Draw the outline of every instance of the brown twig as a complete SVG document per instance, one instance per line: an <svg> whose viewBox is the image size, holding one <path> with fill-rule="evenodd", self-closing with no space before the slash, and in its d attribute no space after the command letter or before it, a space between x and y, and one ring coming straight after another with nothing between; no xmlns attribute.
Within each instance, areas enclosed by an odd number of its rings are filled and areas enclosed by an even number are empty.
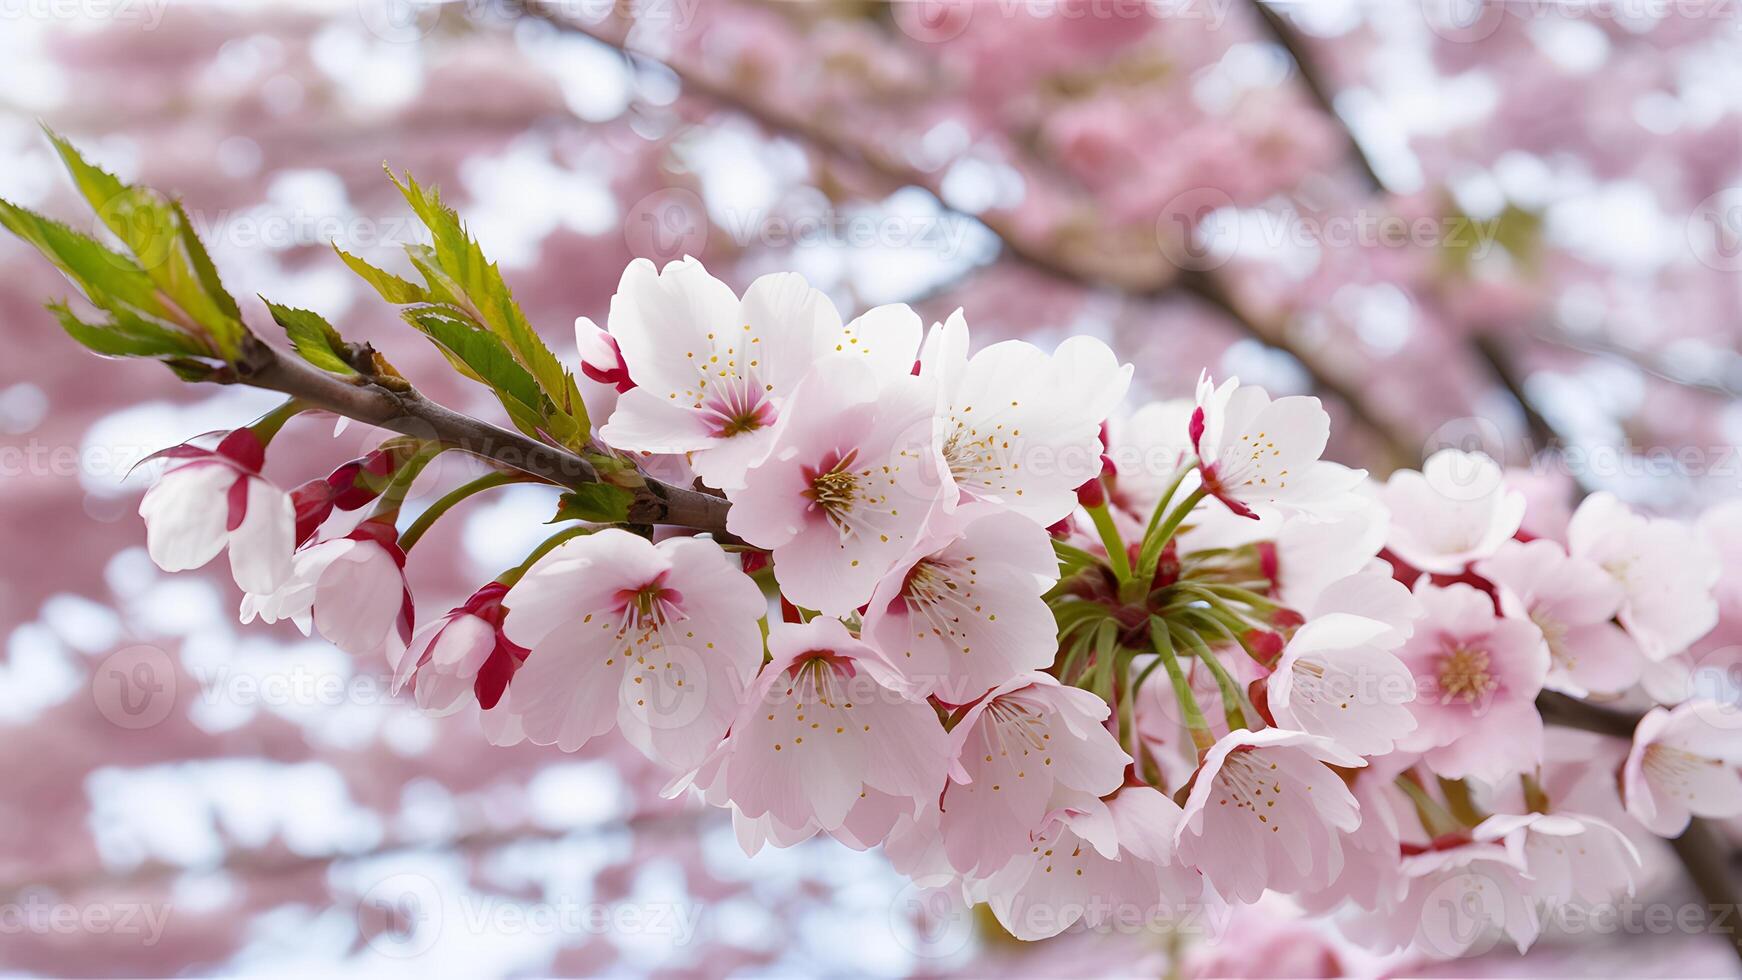
<svg viewBox="0 0 1742 980"><path fill-rule="evenodd" d="M286 356L252 336L248 337L236 369L238 382L287 394L310 405L359 421L422 438L434 439L553 484L573 489L601 482L595 467L578 455L454 411L411 390L400 392L360 378L357 383L315 368L294 357ZM675 525L710 532L729 542L738 540L726 532L727 500L714 496L649 480L635 491L630 510L631 523Z"/></svg>
<svg viewBox="0 0 1742 980"><path fill-rule="evenodd" d="M1630 740L1641 718L1639 713L1609 707L1550 691L1544 691L1536 698L1536 706L1546 723Z"/></svg>
<svg viewBox="0 0 1742 980"><path fill-rule="evenodd" d="M1370 189L1377 192L1385 190L1385 184L1352 131L1336 112L1330 86L1315 60L1309 53L1305 42L1283 15L1263 0L1252 0L1252 6L1271 39L1288 53L1295 64L1298 76L1319 107L1345 135L1350 155Z"/></svg>
<svg viewBox="0 0 1742 980"><path fill-rule="evenodd" d="M1539 450L1559 446L1562 440L1559 434L1535 406L1524 390L1523 380L1519 375L1502 341L1493 333L1479 333L1471 338L1471 348L1484 362L1494 376L1507 391L1522 412L1532 443L1532 449Z"/></svg>

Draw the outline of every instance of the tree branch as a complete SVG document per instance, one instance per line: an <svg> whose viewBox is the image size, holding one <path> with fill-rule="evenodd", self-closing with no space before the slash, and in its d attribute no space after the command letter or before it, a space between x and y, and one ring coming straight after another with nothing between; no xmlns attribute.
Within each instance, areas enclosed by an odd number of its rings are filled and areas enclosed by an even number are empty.
<svg viewBox="0 0 1742 980"><path fill-rule="evenodd" d="M1544 691L1536 698L1536 706L1546 723L1631 740L1642 716L1638 713L1600 705L1552 691Z"/></svg>
<svg viewBox="0 0 1742 980"><path fill-rule="evenodd" d="M366 380L355 383L316 368L295 357L286 356L251 335L247 338L236 369L239 383L285 393L308 404L362 422L421 438L432 439L571 490L601 481L596 469L582 457L523 435L453 411L413 391L398 392ZM709 532L724 541L737 542L726 530L727 501L715 496L650 480L635 491L629 519L634 523L676 525Z"/></svg>
<svg viewBox="0 0 1742 980"><path fill-rule="evenodd" d="M1371 161L1350 128L1336 112L1330 86L1314 58L1308 53L1305 42L1282 15L1264 0L1252 0L1252 6L1271 39L1288 53L1294 62L1301 81L1323 113L1331 119L1345 136L1351 158L1357 166L1364 180L1372 191L1380 192L1386 189Z"/></svg>

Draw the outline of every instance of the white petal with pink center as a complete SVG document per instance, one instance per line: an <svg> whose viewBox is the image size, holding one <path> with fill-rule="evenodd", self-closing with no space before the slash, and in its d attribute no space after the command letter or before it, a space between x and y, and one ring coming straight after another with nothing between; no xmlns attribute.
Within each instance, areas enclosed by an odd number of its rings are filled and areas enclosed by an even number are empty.
<svg viewBox="0 0 1742 980"><path fill-rule="evenodd" d="M233 577L244 592L267 593L277 590L290 577L295 540L295 510L287 493L215 452L169 468L143 496L138 510L146 525L148 554L159 567L172 572L202 567L228 546Z"/></svg>
<svg viewBox="0 0 1742 980"><path fill-rule="evenodd" d="M269 623L289 618L307 635L311 627L339 648L356 655L381 653L397 664L412 636L412 607L402 565L403 556L373 536L359 532L351 536L323 541L298 550L293 557L291 577L278 589L269 593L244 595L241 607L242 623L251 622L256 616Z"/></svg>
<svg viewBox="0 0 1742 980"><path fill-rule="evenodd" d="M1624 592L1618 618L1649 659L1660 661L1683 651L1713 628L1718 621L1718 604L1713 592L1723 569L1715 548L1689 524L1665 518L1651 518L1635 513L1612 495L1601 491L1584 499L1568 527L1568 550L1573 556L1593 561L1620 584Z"/></svg>
<svg viewBox="0 0 1742 980"><path fill-rule="evenodd" d="M1410 706L1419 727L1399 743L1401 749L1426 752L1426 761L1438 773L1449 778L1473 777L1490 782L1536 767L1542 756L1543 722L1534 704L1547 675L1550 659L1540 631L1530 621L1496 616L1490 596L1468 585L1432 586L1424 575L1414 591L1425 612L1410 638L1398 652L1416 678L1417 696Z"/></svg>
<svg viewBox="0 0 1742 980"><path fill-rule="evenodd" d="M1149 787L1127 787L1106 801L1089 798L1051 813L1026 850L975 889L984 892L998 921L1015 937L1029 942L1054 936L1080 921L1091 930L1112 923L1123 929L1157 928L1189 918L1198 906L1203 884L1197 873L1174 862L1171 840L1181 809L1164 795Z"/></svg>
<svg viewBox="0 0 1742 980"><path fill-rule="evenodd" d="M607 529L565 542L540 559L508 593L504 635L532 652L511 680L505 702L533 742L572 751L615 727L649 759L678 771L699 765L725 733L763 656L759 620L768 609L760 589L713 540L696 537L668 539L657 545L624 530Z"/></svg>
<svg viewBox="0 0 1742 980"><path fill-rule="evenodd" d="M1365 478L1366 472L1320 462L1329 434L1329 417L1316 397L1289 396L1274 400L1262 389L1230 378L1217 388L1206 373L1200 377L1191 429L1206 488L1241 516L1263 516L1264 512L1300 513L1326 519L1349 512L1351 491Z"/></svg>
<svg viewBox="0 0 1742 980"><path fill-rule="evenodd" d="M476 616L456 611L419 629L408 646L393 663L394 675L391 692L397 695L415 675L414 698L419 708L432 714L443 715L459 709L471 693L479 671L495 648L497 639L494 625Z"/></svg>
<svg viewBox="0 0 1742 980"><path fill-rule="evenodd" d="M1029 674L1002 685L968 711L950 732L953 767L949 784L943 795L941 827L949 860L960 873L989 876L1027 847L1029 835L1040 828L1048 812L1073 793L1101 797L1119 788L1130 758L1103 724L1111 711L1107 703L1088 691L1064 687L1047 674Z"/></svg>
<svg viewBox="0 0 1742 980"><path fill-rule="evenodd" d="M1072 337L1049 355L1025 341L1002 341L968 357L968 328L959 310L927 336L922 357L922 376L937 386L936 438L938 447L963 500L978 499L1021 513L1044 527L1063 519L1076 508L1075 488L1102 472L1100 426L1127 391L1133 367L1120 364L1107 345L1088 337Z"/></svg>
<svg viewBox="0 0 1742 980"><path fill-rule="evenodd" d="M1199 870L1224 898L1255 902L1267 888L1286 893L1322 889L1336 879L1343 866L1341 837L1357 829L1361 820L1357 801L1328 763L1348 767L1362 765L1359 758L1329 740L1305 733L1271 729L1254 732L1240 729L1218 740L1205 756L1186 801L1176 839L1180 859Z"/></svg>
<svg viewBox="0 0 1742 980"><path fill-rule="evenodd" d="M1379 621L1345 613L1335 613L1311 620L1294 633L1267 685L1268 704L1279 726L1330 738L1360 756L1388 754L1398 740L1413 731L1417 724L1408 706L1416 694L1415 680L1407 666L1392 653L1386 641L1396 633L1391 626Z"/></svg>
<svg viewBox="0 0 1742 980"><path fill-rule="evenodd" d="M1636 643L1612 621L1624 597L1623 587L1592 561L1570 556L1557 542L1540 539L1525 543L1508 540L1492 557L1476 563L1474 570L1500 587L1503 613L1532 621L1541 631L1550 655L1550 668L1544 687L1580 697L1593 693L1615 695L1629 689L1639 680L1645 661Z"/></svg>
<svg viewBox="0 0 1742 980"><path fill-rule="evenodd" d="M728 286L708 274L699 261L687 257L658 271L647 260L635 260L625 271L611 305L608 328L637 387L622 393L600 437L618 449L657 453L689 453L697 473L711 486L727 490L741 485L745 469L766 454L783 403L817 358L839 351L855 356L884 373L911 369L922 331L918 318L903 307L881 307L845 326L830 300L793 272L763 276L751 284L740 301Z"/></svg>
<svg viewBox="0 0 1742 980"><path fill-rule="evenodd" d="M1387 547L1403 561L1422 571L1445 574L1459 574L1470 562L1489 557L1518 531L1527 504L1524 494L1508 486L1501 468L1486 455L1447 448L1437 452L1427 460L1420 471L1400 470L1391 475L1378 494L1392 514Z"/></svg>
<svg viewBox="0 0 1742 980"><path fill-rule="evenodd" d="M1693 816L1721 819L1742 815L1742 717L1735 706L1709 701L1688 701L1672 709L1654 708L1641 719L1622 771L1622 790L1627 812L1653 833L1666 837L1679 836Z"/></svg>
<svg viewBox="0 0 1742 980"><path fill-rule="evenodd" d="M1558 813L1500 814L1489 817L1471 831L1475 841L1502 841L1515 861L1521 862L1530 878L1533 897L1554 907L1577 904L1583 907L1603 906L1635 893L1635 877L1642 864L1637 850L1622 832L1607 822L1584 814Z"/></svg>
<svg viewBox="0 0 1742 980"><path fill-rule="evenodd" d="M1057 653L1056 622L1042 595L1057 581L1058 560L1046 530L1023 516L980 503L935 518L918 547L879 583L864 614L864 634L919 697L934 695L947 704L964 705L1017 676L1050 665Z"/></svg>
<svg viewBox="0 0 1742 980"><path fill-rule="evenodd" d="M818 362L793 394L775 435L771 454L747 472L743 487L727 492L733 503L728 518L728 529L753 544L773 551L774 573L785 596L800 607L846 616L869 601L878 582L914 547L930 513L947 494L954 494L930 440L931 395L922 381L907 375L880 378L859 356L835 355Z"/></svg>
<svg viewBox="0 0 1742 980"><path fill-rule="evenodd" d="M905 800L908 813L917 812L921 800L939 793L947 774L947 736L934 708L905 694L872 649L851 635L840 621L821 617L804 624L775 624L769 631L771 657L721 750L717 783L746 818L771 817L780 827L801 828L813 823L825 830L838 831L870 790Z"/></svg>

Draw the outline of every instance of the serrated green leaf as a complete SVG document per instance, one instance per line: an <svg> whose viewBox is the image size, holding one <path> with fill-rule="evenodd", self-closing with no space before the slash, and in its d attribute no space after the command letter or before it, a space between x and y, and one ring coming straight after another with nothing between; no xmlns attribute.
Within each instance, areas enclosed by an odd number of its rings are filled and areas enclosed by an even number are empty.
<svg viewBox="0 0 1742 980"><path fill-rule="evenodd" d="M218 305L220 312L237 323L241 323L241 312L235 300L224 287L207 250L193 229L192 224L181 202L177 200L172 202L181 233L181 242L196 275L206 293Z"/></svg>
<svg viewBox="0 0 1742 980"><path fill-rule="evenodd" d="M48 307L64 330L76 341L98 354L113 357L195 358L209 354L197 346L187 335L126 313L112 314L109 322L88 322L81 319L66 305L52 302Z"/></svg>
<svg viewBox="0 0 1742 980"><path fill-rule="evenodd" d="M559 499L558 512L550 523L566 520L580 520L595 523L626 523L629 518L629 509L635 498L630 492L619 487L601 483L587 485L563 494Z"/></svg>
<svg viewBox="0 0 1742 980"><path fill-rule="evenodd" d="M236 355L245 331L235 302L222 287L207 252L199 242L183 207L147 187L127 185L106 171L86 161L72 144L52 131L44 129L80 191L100 219L131 252L138 267L181 312L211 335L218 351L228 358Z"/></svg>
<svg viewBox="0 0 1742 980"><path fill-rule="evenodd" d="M377 291L385 301L397 305L405 305L434 302L423 287L378 268L358 257L346 252L335 244L333 248L348 267Z"/></svg>
<svg viewBox="0 0 1742 980"><path fill-rule="evenodd" d="M33 246L66 275L92 303L109 310L130 309L164 319L170 315L153 282L132 259L65 225L29 210L0 200L0 225Z"/></svg>
<svg viewBox="0 0 1742 980"><path fill-rule="evenodd" d="M496 336L477 327L462 315L442 307L416 307L405 311L405 319L432 340L455 368L468 377L491 388L517 427L530 436L538 437L549 413L549 405L534 378L521 366Z"/></svg>
<svg viewBox="0 0 1742 980"><path fill-rule="evenodd" d="M293 349L309 363L326 371L346 375L354 375L358 373L346 360L347 345L337 330L321 316L313 312L280 305L262 297L276 323L284 329Z"/></svg>
<svg viewBox="0 0 1742 980"><path fill-rule="evenodd" d="M573 375L566 370L526 319L496 265L488 260L454 211L442 202L438 188L421 186L408 173L403 180L389 172L389 176L433 237L433 246L408 246L408 254L426 279L431 300L454 307L492 333L534 379L549 403L543 427L564 444L576 449L585 443L590 424Z"/></svg>

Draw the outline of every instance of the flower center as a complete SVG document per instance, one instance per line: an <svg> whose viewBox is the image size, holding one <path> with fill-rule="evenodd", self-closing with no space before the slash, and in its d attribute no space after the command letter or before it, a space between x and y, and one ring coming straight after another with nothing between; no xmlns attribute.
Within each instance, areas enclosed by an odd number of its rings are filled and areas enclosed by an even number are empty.
<svg viewBox="0 0 1742 980"><path fill-rule="evenodd" d="M1229 753L1217 775L1215 784L1219 806L1233 805L1237 809L1243 809L1255 816L1275 834L1281 828L1271 821L1277 802L1283 798L1283 787L1277 763L1246 747Z"/></svg>
<svg viewBox="0 0 1742 980"><path fill-rule="evenodd" d="M1541 612L1532 612L1530 618L1542 633L1554 663L1565 669L1570 669L1576 665L1576 658L1567 650L1566 639L1568 632L1567 625Z"/></svg>
<svg viewBox="0 0 1742 980"><path fill-rule="evenodd" d="M846 518L852 511L860 495L860 475L851 469L857 451L847 454L832 466L811 475L809 488L805 492L805 496L821 507L828 516L838 524L844 524Z"/></svg>
<svg viewBox="0 0 1742 980"><path fill-rule="evenodd" d="M669 623L684 618L680 606L682 599L681 593L664 585L664 573L637 589L619 590L616 597L624 616L626 629L656 630Z"/></svg>
<svg viewBox="0 0 1742 980"><path fill-rule="evenodd" d="M1643 768L1659 783L1673 787L1684 787L1701 768L1722 766L1721 761L1661 743L1653 743L1647 747L1643 759Z"/></svg>
<svg viewBox="0 0 1742 980"><path fill-rule="evenodd" d="M1498 681L1490 671L1490 656L1487 651L1457 644L1441 658L1438 678L1444 699L1472 702L1490 694L1498 688Z"/></svg>
<svg viewBox="0 0 1742 980"><path fill-rule="evenodd" d="M751 387L730 387L716 389L705 405L705 410L711 417L712 434L719 438L729 438L768 427L776 420L776 413L772 404L762 396L762 392Z"/></svg>

